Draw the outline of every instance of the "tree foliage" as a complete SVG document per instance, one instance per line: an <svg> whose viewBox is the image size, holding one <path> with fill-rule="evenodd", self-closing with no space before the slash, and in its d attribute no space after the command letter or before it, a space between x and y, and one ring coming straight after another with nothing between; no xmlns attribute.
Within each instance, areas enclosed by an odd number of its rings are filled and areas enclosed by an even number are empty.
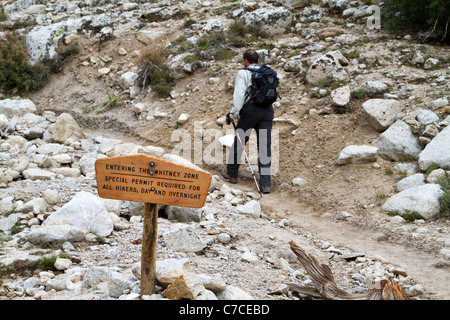
<svg viewBox="0 0 450 320"><path fill-rule="evenodd" d="M407 28L412 30L426 32L429 38L434 33L438 40L448 42L450 38L450 33L448 29L450 28L450 6L448 0L386 0L383 6L383 15L386 27L391 30L397 30L401 28Z"/></svg>
<svg viewBox="0 0 450 320"><path fill-rule="evenodd" d="M0 42L0 90L8 94L15 90L25 93L40 89L47 83L50 78L50 72L47 67L40 63L32 65L29 62L27 51L23 38L15 32L7 32L5 35L5 40Z"/></svg>

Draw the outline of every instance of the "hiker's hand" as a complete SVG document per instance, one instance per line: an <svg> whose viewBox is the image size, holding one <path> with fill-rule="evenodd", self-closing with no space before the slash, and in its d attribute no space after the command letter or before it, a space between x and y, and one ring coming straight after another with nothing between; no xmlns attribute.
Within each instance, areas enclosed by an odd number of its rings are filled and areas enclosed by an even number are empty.
<svg viewBox="0 0 450 320"><path fill-rule="evenodd" d="M232 112L228 113L229 116L231 120L237 120L239 116L239 113L230 113Z"/></svg>
<svg viewBox="0 0 450 320"><path fill-rule="evenodd" d="M233 121L231 117L231 113L227 113L226 116L226 124L228 125Z"/></svg>

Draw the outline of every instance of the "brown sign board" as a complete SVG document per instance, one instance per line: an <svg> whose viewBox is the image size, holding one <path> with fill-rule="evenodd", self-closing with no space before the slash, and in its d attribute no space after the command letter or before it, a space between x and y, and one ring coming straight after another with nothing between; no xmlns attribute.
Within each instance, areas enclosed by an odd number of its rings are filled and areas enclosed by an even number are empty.
<svg viewBox="0 0 450 320"><path fill-rule="evenodd" d="M98 192L100 197L104 198L124 200L165 205L170 205L197 208L201 208L205 203L212 177L211 173L203 170L194 168L156 157L145 154L135 154L122 156L104 158L96 160L95 167Z"/></svg>

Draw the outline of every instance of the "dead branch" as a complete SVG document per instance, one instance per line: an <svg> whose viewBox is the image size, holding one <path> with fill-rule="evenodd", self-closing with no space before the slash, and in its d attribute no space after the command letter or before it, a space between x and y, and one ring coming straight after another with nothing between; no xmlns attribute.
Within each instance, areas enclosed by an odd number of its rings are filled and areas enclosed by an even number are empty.
<svg viewBox="0 0 450 320"><path fill-rule="evenodd" d="M435 31L439 18L440 17L438 17L435 22L434 26L430 32L429 30L429 32L424 39L423 42L425 42L430 35Z"/></svg>
<svg viewBox="0 0 450 320"><path fill-rule="evenodd" d="M441 40L442 41L446 38L448 29L448 26L450 21L450 17L447 19L445 31L444 35Z"/></svg>
<svg viewBox="0 0 450 320"><path fill-rule="evenodd" d="M338 287L334 280L331 270L328 265L320 264L315 257L306 253L296 242L290 241L289 243L292 250L307 272L310 276L313 282L314 288L310 287L300 286L296 284L290 283L288 285L291 290L303 295L306 295L315 298L319 297L328 300L408 300L408 298L403 292L403 288L396 283L388 280L381 280L379 288L372 289L366 294L352 294Z"/></svg>

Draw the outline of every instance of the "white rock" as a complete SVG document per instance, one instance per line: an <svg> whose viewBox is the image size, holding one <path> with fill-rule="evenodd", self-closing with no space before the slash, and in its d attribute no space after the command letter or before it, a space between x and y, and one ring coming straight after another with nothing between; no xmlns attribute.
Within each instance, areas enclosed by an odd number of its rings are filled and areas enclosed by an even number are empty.
<svg viewBox="0 0 450 320"><path fill-rule="evenodd" d="M261 216L261 207L258 201L256 200L250 200L250 201L243 205L238 205L237 208L238 212L241 213L249 215L253 217L258 218Z"/></svg>
<svg viewBox="0 0 450 320"><path fill-rule="evenodd" d="M171 259L157 260L156 265L156 278L159 283L164 287L166 287L177 279L182 275L191 272L190 263L189 265L189 260L185 258L181 259L175 259ZM139 280L140 278L140 271L141 267L139 262L138 266L139 274Z"/></svg>
<svg viewBox="0 0 450 320"><path fill-rule="evenodd" d="M223 244L228 244L231 240L231 236L227 233L223 233L223 232L219 234L218 237L219 242Z"/></svg>
<svg viewBox="0 0 450 320"><path fill-rule="evenodd" d="M290 28L292 22L293 16L292 12L286 8L282 7L268 7L266 8L262 8L251 12L245 13L238 18L241 21L246 25L252 28L256 29L260 32L266 35L271 36L284 33Z"/></svg>
<svg viewBox="0 0 450 320"><path fill-rule="evenodd" d="M202 31L207 33L216 32L223 32L225 28L225 27L224 23L219 20L215 19L210 19L208 20L207 21L205 27L203 27Z"/></svg>
<svg viewBox="0 0 450 320"><path fill-rule="evenodd" d="M2 231L8 234L13 226L19 221L19 218L17 214L11 214L4 218L1 218L0 221L0 231Z"/></svg>
<svg viewBox="0 0 450 320"><path fill-rule="evenodd" d="M427 144L423 151L419 155L419 163L420 169L424 171L428 169L429 165L436 164L441 168L446 170L450 170L450 127L447 127L444 129L435 136L431 142Z"/></svg>
<svg viewBox="0 0 450 320"><path fill-rule="evenodd" d="M250 251L247 251L243 253L242 258L241 256L242 261L251 263L253 262L257 262L259 260L258 256L254 253Z"/></svg>
<svg viewBox="0 0 450 320"><path fill-rule="evenodd" d="M71 225L100 236L109 236L113 230L113 222L111 217L107 210L105 202L100 198L88 192L82 191L74 195L74 197L62 207L53 213L44 221L44 225Z"/></svg>
<svg viewBox="0 0 450 320"><path fill-rule="evenodd" d="M377 157L378 148L370 146L349 146L344 148L341 152L337 161L337 164L342 165L351 163L352 164L358 164L372 162L376 161Z"/></svg>
<svg viewBox="0 0 450 320"><path fill-rule="evenodd" d="M168 249L176 251L185 252L197 252L203 250L206 245L201 239L193 226L180 223L171 226L167 232L163 234L166 244Z"/></svg>
<svg viewBox="0 0 450 320"><path fill-rule="evenodd" d="M42 226L37 228L33 228L27 233L21 236L25 238L27 242L28 241L35 244L50 242L48 243L66 241L73 242L82 241L85 239L85 235L82 229L73 226L67 225L49 225L47 226Z"/></svg>
<svg viewBox="0 0 450 320"><path fill-rule="evenodd" d="M344 45L353 45L358 41L358 37L351 34L343 34L341 35L340 35L335 38L335 42Z"/></svg>
<svg viewBox="0 0 450 320"><path fill-rule="evenodd" d="M57 258L54 264L55 269L61 271L69 269L72 264L72 262L70 259L58 258Z"/></svg>
<svg viewBox="0 0 450 320"><path fill-rule="evenodd" d="M0 114L4 114L7 118L11 119L15 116L22 116L28 113L33 113L37 110L35 105L30 99L16 100L9 99L0 100Z"/></svg>
<svg viewBox="0 0 450 320"><path fill-rule="evenodd" d="M0 200L0 216L2 216L11 213L14 209L14 202L13 204L14 197L12 196L7 196Z"/></svg>
<svg viewBox="0 0 450 320"><path fill-rule="evenodd" d="M49 180L56 176L56 174L52 172L38 168L30 168L23 171L22 174L25 179L36 180Z"/></svg>
<svg viewBox="0 0 450 320"><path fill-rule="evenodd" d="M111 272L109 280L108 278L108 283L109 295L114 298L118 298L131 288L136 281L136 279L133 275L120 273L121 272Z"/></svg>
<svg viewBox="0 0 450 320"><path fill-rule="evenodd" d="M163 30L156 29L150 28L143 28L138 31L136 35L137 40L141 42L146 45L150 45L153 43L157 43L166 36L167 31Z"/></svg>
<svg viewBox="0 0 450 320"><path fill-rule="evenodd" d="M424 69L426 70L430 70L432 69L440 63L441 62L437 59L433 58L428 58L424 63Z"/></svg>
<svg viewBox="0 0 450 320"><path fill-rule="evenodd" d="M446 174L445 170L440 168L434 170L428 175L426 180L427 180L428 183L437 183L437 181L441 178L445 178Z"/></svg>
<svg viewBox="0 0 450 320"><path fill-rule="evenodd" d="M134 72L128 71L121 75L120 78L119 84L122 88L123 89L128 89L132 86L133 86L135 81L137 78L137 74Z"/></svg>
<svg viewBox="0 0 450 320"><path fill-rule="evenodd" d="M65 19L67 20L45 26L35 26L27 35L26 42L31 64L35 64L37 62L48 59L53 59L57 57L57 46L58 40L65 34L73 31L77 29L77 24L74 19Z"/></svg>
<svg viewBox="0 0 450 320"><path fill-rule="evenodd" d="M347 7L349 3L349 1L347 0L326 0L326 1L328 5L331 9L336 10L340 12L345 10Z"/></svg>
<svg viewBox="0 0 450 320"><path fill-rule="evenodd" d="M363 103L362 107L366 117L371 127L380 132L386 130L396 119L397 114L401 111L401 103L395 100L389 99L370 99Z"/></svg>
<svg viewBox="0 0 450 320"><path fill-rule="evenodd" d="M318 85L322 81L327 79L331 79L333 81L346 81L349 77L346 71L335 57L334 55L327 53L316 59L310 67L306 75L306 81L313 85Z"/></svg>
<svg viewBox="0 0 450 320"><path fill-rule="evenodd" d="M421 154L422 150L419 144L417 138L413 134L409 126L405 122L398 120L392 125L384 132L380 135L377 141L378 153L381 157L392 160L398 160L402 156L407 155L416 158Z"/></svg>
<svg viewBox="0 0 450 320"><path fill-rule="evenodd" d="M199 167L190 161L178 155L174 154L164 154L162 157L163 159L171 161L176 163L186 165L195 168L200 169Z"/></svg>
<svg viewBox="0 0 450 320"><path fill-rule="evenodd" d="M98 75L99 77L104 76L110 73L111 69L107 67L102 68L98 69Z"/></svg>
<svg viewBox="0 0 450 320"><path fill-rule="evenodd" d="M439 213L440 207L439 198L443 193L439 185L435 184L427 184L409 188L391 197L383 204L382 209L387 212L392 211L403 214L408 213L418 213L422 218L427 219L434 217Z"/></svg>
<svg viewBox="0 0 450 320"><path fill-rule="evenodd" d="M438 122L439 120L439 116L435 113L433 111L427 110L420 110L417 114L417 119L421 124L426 125L430 124L434 122Z"/></svg>
<svg viewBox="0 0 450 320"><path fill-rule="evenodd" d="M185 124L189 119L189 115L184 113L180 115L177 121L177 123L179 123L181 125Z"/></svg>
<svg viewBox="0 0 450 320"><path fill-rule="evenodd" d="M32 212L35 214L45 213L47 211L48 205L44 198L35 198L31 200L23 203L22 204L17 206L15 210L17 212L23 212L25 213Z"/></svg>
<svg viewBox="0 0 450 320"><path fill-rule="evenodd" d="M343 86L332 91L331 94L332 104L336 106L345 106L349 103L351 96L351 94L349 86Z"/></svg>
<svg viewBox="0 0 450 320"><path fill-rule="evenodd" d="M64 144L69 141L77 141L85 138L84 132L78 124L70 114L66 113L62 113L56 120L52 130L52 140L57 143Z"/></svg>
<svg viewBox="0 0 450 320"><path fill-rule="evenodd" d="M300 177L293 178L291 182L293 186L300 186L308 184L306 183L308 182L304 179Z"/></svg>
<svg viewBox="0 0 450 320"><path fill-rule="evenodd" d="M425 184L425 178L424 174L415 174L411 176L405 178L396 183L396 188L398 191L402 191L412 187L419 186Z"/></svg>
<svg viewBox="0 0 450 320"><path fill-rule="evenodd" d="M165 152L165 150L164 149L160 147L150 146L146 146L140 149L139 149L138 153L143 153L154 156L158 157L162 157Z"/></svg>
<svg viewBox="0 0 450 320"><path fill-rule="evenodd" d="M388 88L388 86L384 83L380 81L367 81L363 83L361 87L362 89L370 94L375 94L384 93Z"/></svg>
<svg viewBox="0 0 450 320"><path fill-rule="evenodd" d="M435 110L443 107L449 105L449 101L448 101L447 97L442 97L444 98L441 98L434 100L427 104L427 105L431 110Z"/></svg>
<svg viewBox="0 0 450 320"><path fill-rule="evenodd" d="M302 8L309 4L309 0L281 0L281 4L286 7L290 9Z"/></svg>
<svg viewBox="0 0 450 320"><path fill-rule="evenodd" d="M229 285L225 290L221 292L216 295L219 300L253 300L252 296L251 296L243 290L233 286Z"/></svg>
<svg viewBox="0 0 450 320"><path fill-rule="evenodd" d="M227 135L220 137L218 139L222 146L226 147L230 147L231 148L234 142L235 135L233 135L229 134L231 135Z"/></svg>

